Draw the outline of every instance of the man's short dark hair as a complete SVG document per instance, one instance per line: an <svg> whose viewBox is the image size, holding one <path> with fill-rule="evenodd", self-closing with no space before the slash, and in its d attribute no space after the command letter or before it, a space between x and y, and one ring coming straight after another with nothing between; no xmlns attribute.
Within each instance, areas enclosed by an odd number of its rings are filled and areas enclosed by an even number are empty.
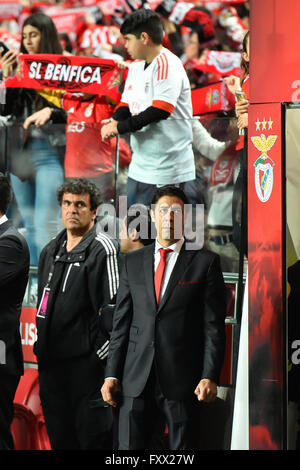
<svg viewBox="0 0 300 470"><path fill-rule="evenodd" d="M98 188L94 183L85 178L70 178L65 181L65 183L61 185L57 191L57 199L60 205L62 204L63 195L66 193L77 194L90 194L90 200L91 210L96 210L102 201L100 190Z"/></svg>
<svg viewBox="0 0 300 470"><path fill-rule="evenodd" d="M5 215L8 209L8 208L13 196L11 185L8 178L2 173L0 171L0 210L1 214Z"/></svg>
<svg viewBox="0 0 300 470"><path fill-rule="evenodd" d="M189 202L187 197L183 190L181 188L174 185L166 185L157 189L154 195L153 194L152 204L155 205L158 201L161 198L165 196L170 196L179 198L184 204L188 204Z"/></svg>
<svg viewBox="0 0 300 470"><path fill-rule="evenodd" d="M155 228L151 218L149 209L146 205L136 203L136 204L131 205L127 212L126 223L127 234L129 235L129 231L135 228L139 236L139 241L145 246L153 243L155 236ZM154 238L152 238L152 233L153 235Z"/></svg>
<svg viewBox="0 0 300 470"><path fill-rule="evenodd" d="M153 11L149 9L140 8L128 16L123 23L120 29L121 35L132 34L139 38L142 32L146 32L150 37L154 44L162 44L163 38L163 26L161 21L158 15Z"/></svg>

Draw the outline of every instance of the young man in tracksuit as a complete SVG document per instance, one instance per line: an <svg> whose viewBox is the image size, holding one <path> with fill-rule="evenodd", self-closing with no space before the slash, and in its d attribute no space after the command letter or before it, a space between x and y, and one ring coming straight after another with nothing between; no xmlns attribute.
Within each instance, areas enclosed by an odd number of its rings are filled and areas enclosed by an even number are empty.
<svg viewBox="0 0 300 470"><path fill-rule="evenodd" d="M62 218L65 228L58 236L45 246L40 257L38 271L38 302L37 321L38 337L35 347L39 368L40 396L52 449L96 449L111 448L112 414L110 407L106 407L101 397L100 390L104 372L104 364L107 353L109 336L107 331L105 313L102 314L101 307L112 302L118 287L118 244L102 232L97 233L95 223L97 207L100 203L100 195L97 186L85 179L69 179L58 191L58 200L61 206Z"/></svg>

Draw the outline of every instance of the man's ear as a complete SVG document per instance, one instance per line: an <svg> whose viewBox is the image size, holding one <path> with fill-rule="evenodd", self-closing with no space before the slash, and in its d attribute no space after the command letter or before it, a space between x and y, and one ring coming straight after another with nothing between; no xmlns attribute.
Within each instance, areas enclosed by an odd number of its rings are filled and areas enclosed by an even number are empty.
<svg viewBox="0 0 300 470"><path fill-rule="evenodd" d="M130 239L130 240L134 242L134 241L138 241L140 237L139 238L139 234L135 228L128 230L128 236Z"/></svg>
<svg viewBox="0 0 300 470"><path fill-rule="evenodd" d="M92 220L95 221L97 214L97 209L91 211L92 213Z"/></svg>
<svg viewBox="0 0 300 470"><path fill-rule="evenodd" d="M140 35L140 39L141 39L143 44L145 45L149 45L149 44L151 40L151 39L148 33L146 32L142 32Z"/></svg>

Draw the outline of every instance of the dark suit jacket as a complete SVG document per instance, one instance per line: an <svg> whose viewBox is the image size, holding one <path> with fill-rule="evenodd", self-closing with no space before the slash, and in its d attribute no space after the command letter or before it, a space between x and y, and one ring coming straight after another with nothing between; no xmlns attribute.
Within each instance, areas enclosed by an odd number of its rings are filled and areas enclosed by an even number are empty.
<svg viewBox="0 0 300 470"><path fill-rule="evenodd" d="M170 399L179 400L190 396L202 378L209 378L218 383L220 371L223 363L225 344L225 319L226 311L225 288L218 255L206 250L186 250L185 243L179 254L164 295L157 308L154 289L154 244L126 255L118 293L106 371L106 377L115 377L121 380L123 395L136 397L142 392L146 383L154 360L156 365L158 378L164 396Z"/></svg>
<svg viewBox="0 0 300 470"><path fill-rule="evenodd" d="M0 362L0 373L19 374L23 374L23 362L19 320L22 303L28 281L29 265L29 252L27 244L23 236L15 229L10 221L7 221L0 225L0 325L1 357L5 352L5 365L2 356Z"/></svg>

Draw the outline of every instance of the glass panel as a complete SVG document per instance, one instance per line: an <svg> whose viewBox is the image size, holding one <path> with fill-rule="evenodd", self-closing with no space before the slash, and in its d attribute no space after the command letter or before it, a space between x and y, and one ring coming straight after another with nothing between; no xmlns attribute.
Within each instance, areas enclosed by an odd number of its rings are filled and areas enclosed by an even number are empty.
<svg viewBox="0 0 300 470"><path fill-rule="evenodd" d="M56 191L66 177L85 177L91 180L100 188L103 200L106 206L99 209L100 220L107 221L107 215L117 217L116 231L111 234L118 237L120 229L121 221L126 213L126 204L128 168L131 159L130 140L128 135L111 139L103 145L100 132L102 124L80 122L66 124L46 124L41 132L36 128L25 131L22 125L8 122L0 128L1 136L1 166L3 171L8 171L10 175L15 197L9 213L16 225L25 236L30 246L31 254L31 264L35 266L42 248L62 227L59 208L56 198ZM241 245L241 209L242 187L240 167L243 150L239 150L239 139L235 118L223 117L195 118L192 122L196 175L194 180L181 184L196 215L196 206L202 209L199 213L202 218L192 217L191 236L203 230L203 236L198 238L206 247L220 255L223 272L239 273L239 249ZM248 261L244 258L244 273ZM150 206L152 196L147 199Z"/></svg>
<svg viewBox="0 0 300 470"><path fill-rule="evenodd" d="M193 122L194 136L194 142L197 182L195 192L200 203L201 198L205 206L205 239L207 248L219 254L221 258L221 264L223 272L239 272L239 252L241 232L241 206L242 194L241 167L242 151L235 118L220 118L212 117ZM197 140L197 134L200 124L208 133L207 143L203 145L204 135L201 141Z"/></svg>
<svg viewBox="0 0 300 470"><path fill-rule="evenodd" d="M287 329L288 377L288 449L292 450L299 449L299 416L300 394L300 323L299 310L300 302L299 291L300 269L300 240L298 207L300 196L300 154L299 150L300 144L300 128L299 124L300 112L299 107L292 106L291 109L287 109L286 114L286 186L287 224Z"/></svg>
<svg viewBox="0 0 300 470"><path fill-rule="evenodd" d="M39 254L45 244L63 228L60 216L60 210L56 195L56 191L66 177L87 177L99 187L103 197L103 204L98 208L99 228L106 231L115 238L120 238L123 219L127 211L127 194L128 168L131 156L129 135L111 140L103 151L100 131L102 123L88 123L82 121L65 125L47 124L41 137L33 127L29 132L24 130L22 125L8 122L0 129L1 134L7 137L7 146L2 139L1 158L2 170L9 173L14 191L14 199L8 214L21 232L25 235L31 249L31 275L24 301L24 307L35 307L37 283L36 268ZM205 118L195 117L192 122L196 178L181 185L188 196L192 216L190 230L186 233L191 236L197 236L202 245L219 254L221 262L228 293L228 308L226 322L226 355L221 377L220 391L224 416L221 426L226 425L225 448L229 448L239 341L239 324L247 260L246 255L240 258L241 237L243 232L242 203L243 188L240 170L243 156L235 118L210 116ZM247 246L243 244L245 254ZM242 265L242 273L238 273Z"/></svg>

